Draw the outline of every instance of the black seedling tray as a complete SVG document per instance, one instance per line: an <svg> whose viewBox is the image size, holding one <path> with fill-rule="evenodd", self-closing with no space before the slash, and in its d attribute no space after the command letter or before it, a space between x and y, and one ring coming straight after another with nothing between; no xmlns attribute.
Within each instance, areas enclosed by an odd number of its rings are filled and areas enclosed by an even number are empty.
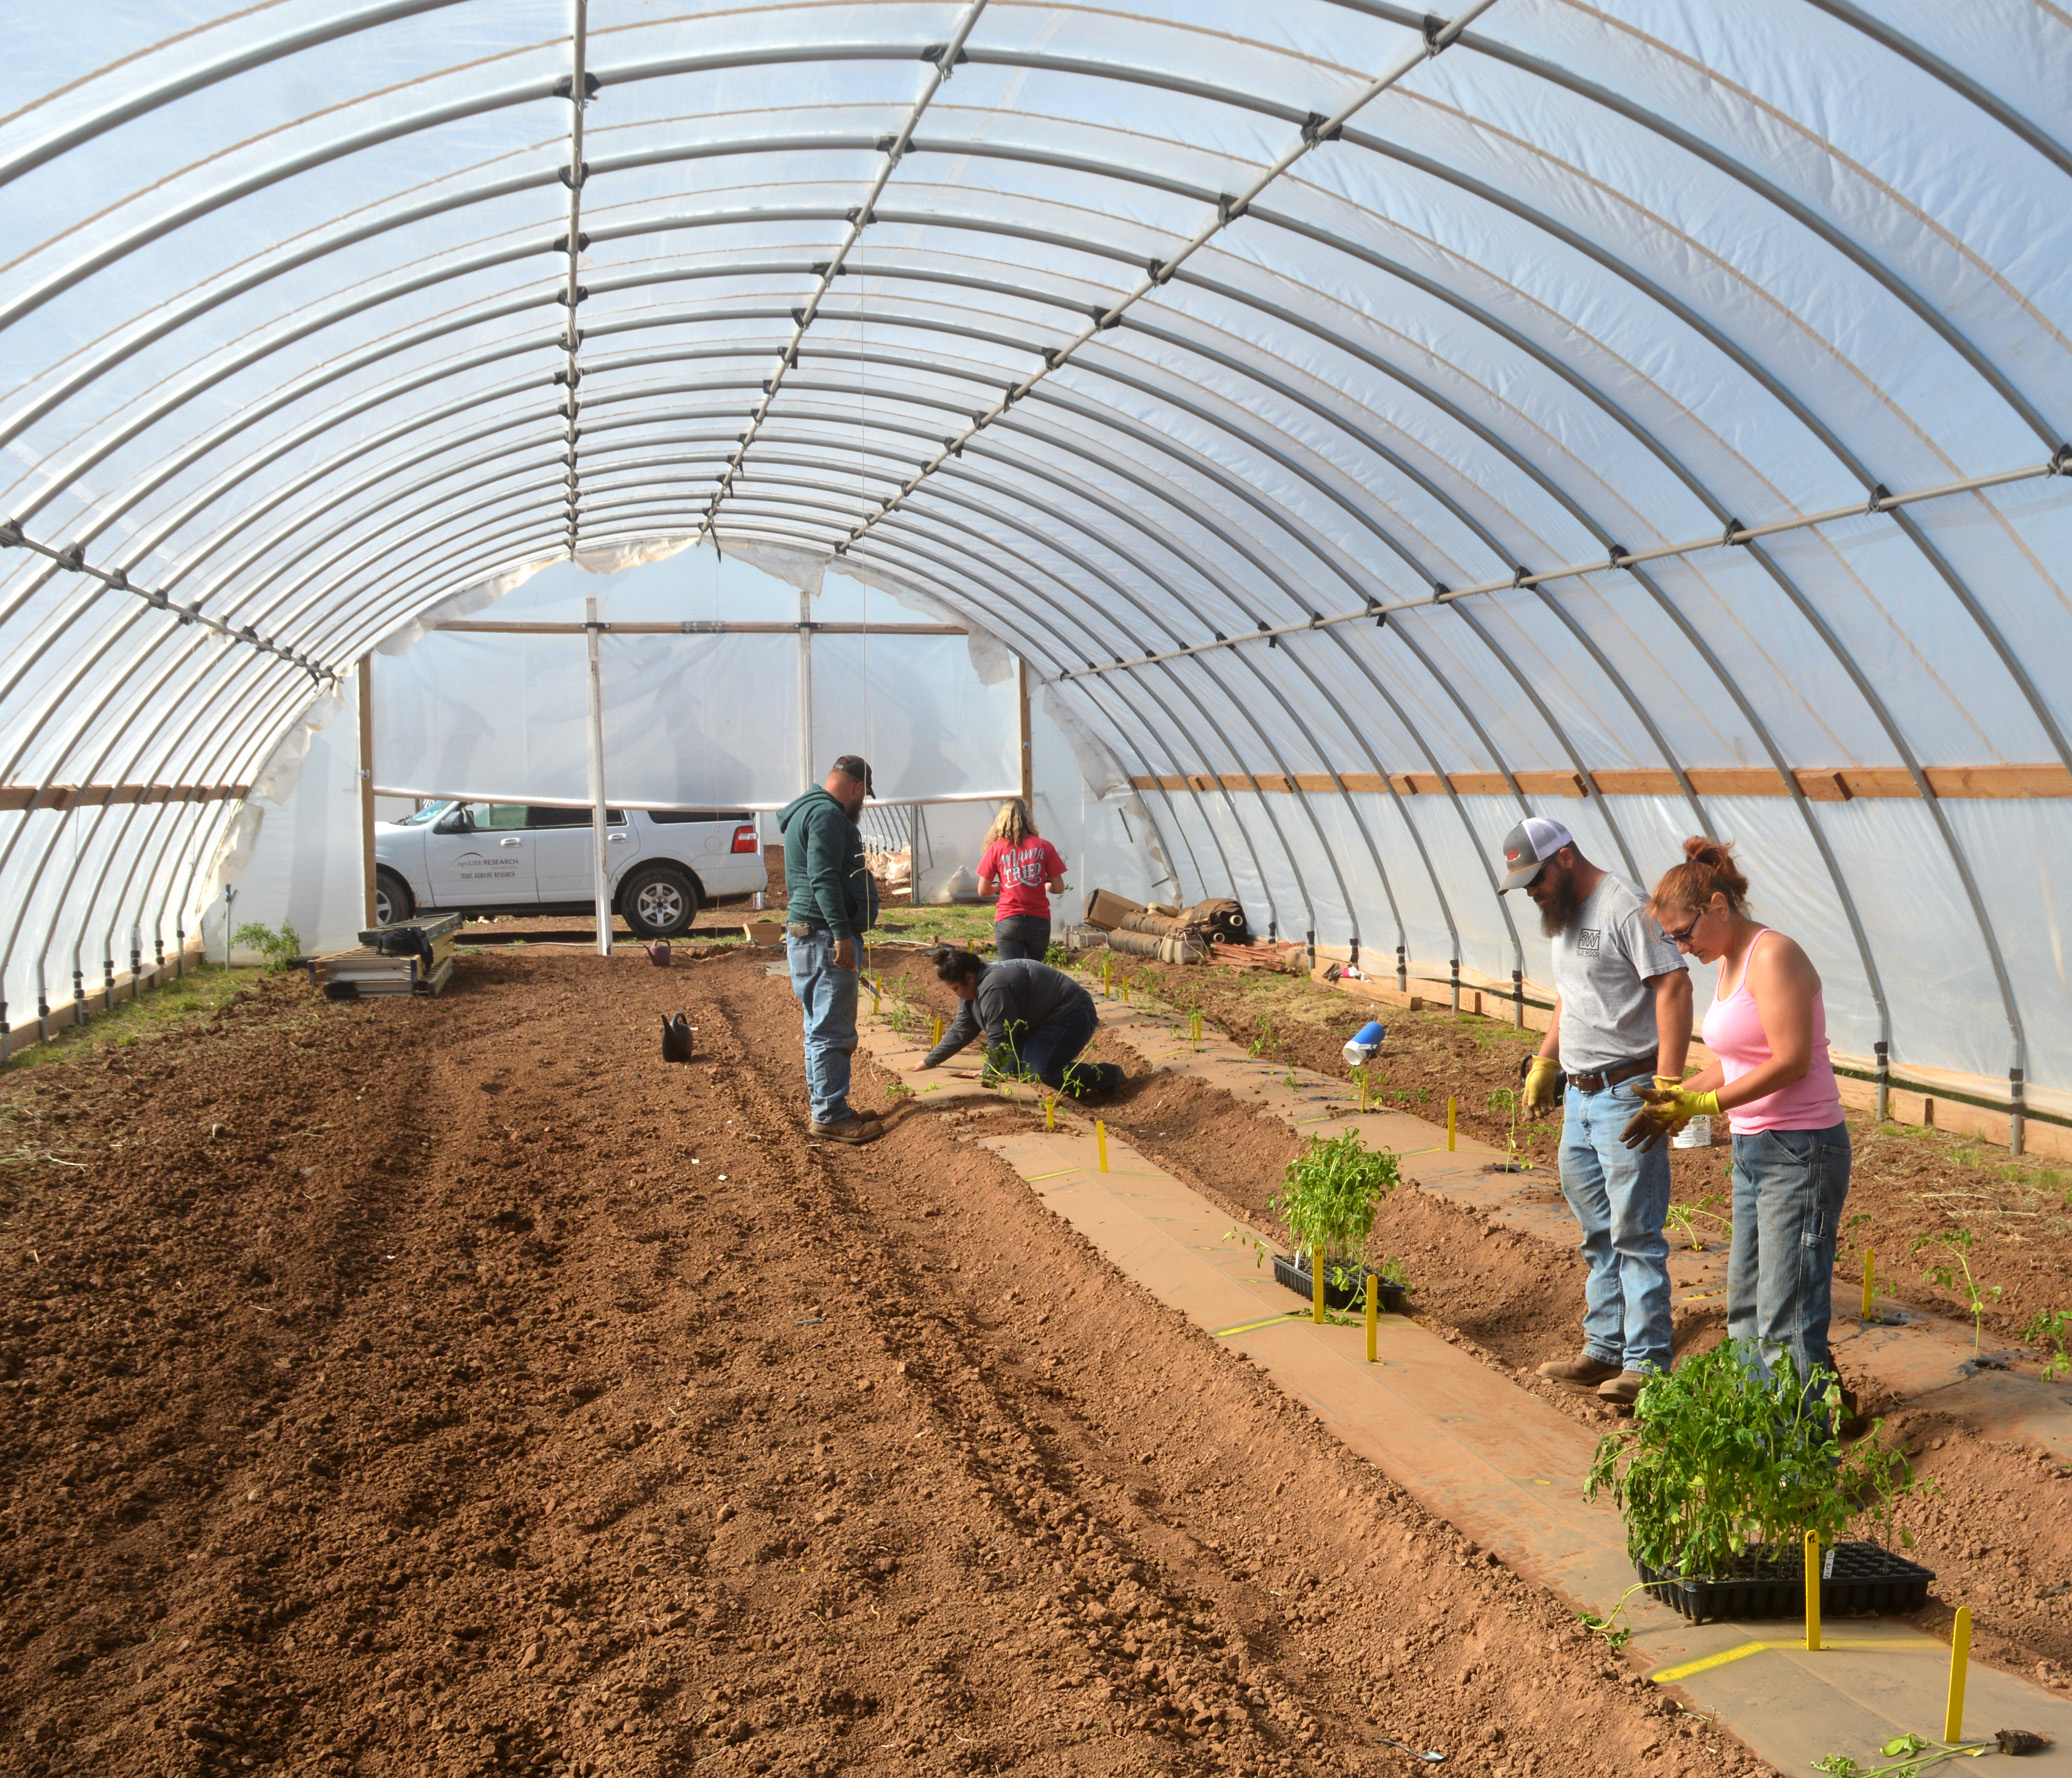
<svg viewBox="0 0 2072 1778"><path fill-rule="evenodd" d="M1384 1277L1367 1266L1356 1268L1349 1262L1326 1260L1325 1302L1332 1309L1365 1308L1365 1276L1374 1276L1378 1282L1377 1294L1379 1309L1392 1313L1402 1313L1409 1293L1404 1285ZM1313 1301L1313 1277L1309 1270L1299 1265L1292 1255L1274 1255L1274 1275L1277 1282L1301 1295L1306 1300Z"/></svg>
<svg viewBox="0 0 2072 1778"><path fill-rule="evenodd" d="M1697 1623L1713 1620L1793 1619L1804 1615L1803 1554L1798 1550L1756 1545L1726 1575L1696 1580L1662 1572L1642 1562L1635 1565L1651 1596ZM1849 1541L1834 1545L1820 1585L1822 1614L1911 1611L1925 1605L1931 1570L1870 1542Z"/></svg>

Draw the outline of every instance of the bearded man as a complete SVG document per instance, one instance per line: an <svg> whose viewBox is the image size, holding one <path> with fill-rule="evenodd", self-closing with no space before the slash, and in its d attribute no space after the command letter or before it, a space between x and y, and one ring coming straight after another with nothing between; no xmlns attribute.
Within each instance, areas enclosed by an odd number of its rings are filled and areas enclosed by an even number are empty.
<svg viewBox="0 0 2072 1778"><path fill-rule="evenodd" d="M1644 1106L1643 1090L1680 1087L1692 1028L1693 995L1687 969L1632 885L1586 860L1562 823L1530 816L1505 838L1502 893L1522 888L1540 910L1542 931L1552 942L1555 1007L1549 1030L1527 1070L1523 1098L1527 1115L1537 1118L1555 1110L1558 1076L1567 1074L1559 1162L1562 1190L1581 1227L1587 1271L1582 1351L1578 1357L1541 1364L1539 1375L1630 1406L1650 1372L1667 1372L1671 1355L1671 1300L1665 1220L1671 1192L1668 1144L1629 1149L1620 1135Z"/></svg>

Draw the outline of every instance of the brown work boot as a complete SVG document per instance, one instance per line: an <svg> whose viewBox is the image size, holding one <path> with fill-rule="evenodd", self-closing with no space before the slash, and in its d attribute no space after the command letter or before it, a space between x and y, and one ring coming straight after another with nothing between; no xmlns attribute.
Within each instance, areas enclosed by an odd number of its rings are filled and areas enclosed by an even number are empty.
<svg viewBox="0 0 2072 1778"><path fill-rule="evenodd" d="M1650 1379L1645 1373L1625 1370L1601 1384L1595 1391L1599 1399L1616 1406L1632 1406L1643 1388Z"/></svg>
<svg viewBox="0 0 2072 1778"><path fill-rule="evenodd" d="M847 1117L831 1123L813 1122L809 1124L809 1133L815 1138L854 1145L866 1143L875 1140L884 1133L882 1124L874 1118L866 1118L853 1113Z"/></svg>
<svg viewBox="0 0 2072 1778"><path fill-rule="evenodd" d="M1541 1377L1579 1388L1589 1388L1621 1374L1621 1365L1595 1359L1586 1352L1571 1360L1551 1361L1538 1367L1538 1373Z"/></svg>

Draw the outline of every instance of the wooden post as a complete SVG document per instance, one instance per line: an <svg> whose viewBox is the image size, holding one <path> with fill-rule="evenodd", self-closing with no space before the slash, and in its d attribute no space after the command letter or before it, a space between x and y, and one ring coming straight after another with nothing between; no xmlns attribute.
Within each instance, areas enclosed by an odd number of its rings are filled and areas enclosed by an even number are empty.
<svg viewBox="0 0 2072 1778"><path fill-rule="evenodd" d="M1018 657L1016 662L1018 703L1019 771L1020 797L1030 820L1034 822L1033 752L1027 663Z"/></svg>
<svg viewBox="0 0 2072 1778"><path fill-rule="evenodd" d="M376 924L376 890L373 702L371 677L372 653L360 657L357 674L358 778L362 848L363 912L365 928L372 929Z"/></svg>
<svg viewBox="0 0 2072 1778"><path fill-rule="evenodd" d="M815 768L812 734L813 662L810 595L801 589L799 596L799 619L797 631L798 666L798 740L801 794L811 789L819 781Z"/></svg>
<svg viewBox="0 0 2072 1778"><path fill-rule="evenodd" d="M598 954L608 958L612 955L613 937L607 844L608 840L603 741L603 714L599 644L600 630L597 599L591 595L585 601L589 719L588 729L589 785L592 807L593 847L593 892Z"/></svg>

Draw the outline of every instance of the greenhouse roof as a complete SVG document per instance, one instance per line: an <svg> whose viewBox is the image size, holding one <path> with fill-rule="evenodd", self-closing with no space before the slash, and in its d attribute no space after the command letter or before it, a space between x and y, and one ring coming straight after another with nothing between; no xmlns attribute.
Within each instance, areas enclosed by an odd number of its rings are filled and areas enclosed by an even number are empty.
<svg viewBox="0 0 2072 1778"><path fill-rule="evenodd" d="M0 913L13 931L135 878L138 839L200 861L229 808L317 693L430 604L521 564L658 537L842 555L857 574L918 589L1007 643L1125 765L1184 877L1258 885L1281 929L1464 960L1500 981L1526 966L1523 935L1490 891L1496 841L1524 807L1559 813L1602 860L1648 882L1697 830L1738 836L1767 914L1806 938L1830 977L1838 1043L1953 1069L2072 1085L2067 823L2072 544L2072 24L2034 0L1982 4L1483 0L1444 18L1373 0L1113 9L1019 2L672 6L665 0L278 0L236 8L110 0L77 32L16 6L0 166L9 226L0 283L0 644Z"/></svg>

